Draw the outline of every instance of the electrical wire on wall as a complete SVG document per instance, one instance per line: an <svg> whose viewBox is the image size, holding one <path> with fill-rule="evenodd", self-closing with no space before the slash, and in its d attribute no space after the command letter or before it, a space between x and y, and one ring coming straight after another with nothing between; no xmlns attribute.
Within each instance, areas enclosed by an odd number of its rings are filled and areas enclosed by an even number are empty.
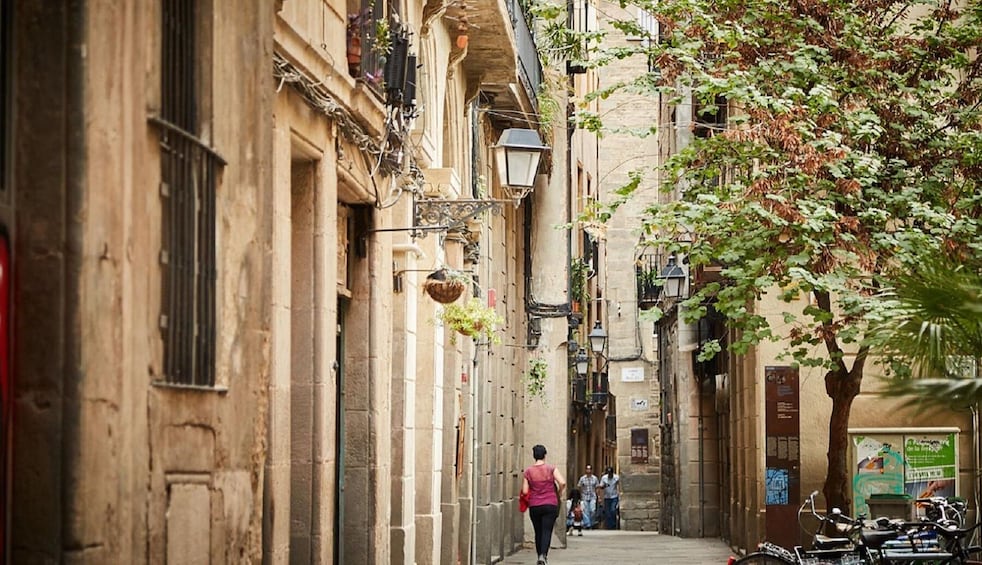
<svg viewBox="0 0 982 565"><path fill-rule="evenodd" d="M406 141L409 137L408 133L417 114L415 110L405 111L401 108L388 105L386 118L381 139L377 140L365 130L355 117L330 94L321 82L310 78L279 53L274 52L273 57L274 66L273 77L278 80L277 93L287 84L294 88L304 101L314 109L334 121L342 137L355 146L362 155L375 192L375 208L385 208L394 205L405 190L421 192L424 180L422 172L415 162L414 155L405 153ZM380 192L376 182L376 173L389 178L389 186L384 197Z"/></svg>

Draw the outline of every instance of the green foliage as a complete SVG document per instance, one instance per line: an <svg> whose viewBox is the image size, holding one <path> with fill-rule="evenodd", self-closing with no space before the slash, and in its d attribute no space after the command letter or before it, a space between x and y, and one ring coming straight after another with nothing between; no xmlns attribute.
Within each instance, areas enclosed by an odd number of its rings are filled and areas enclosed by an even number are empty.
<svg viewBox="0 0 982 565"><path fill-rule="evenodd" d="M546 399L545 392L545 383L547 376L548 364L544 359L538 358L530 358L528 369L523 375L523 381L526 392L526 400L530 402L537 397L545 403Z"/></svg>
<svg viewBox="0 0 982 565"><path fill-rule="evenodd" d="M575 257L570 261L570 295L571 301L578 303L582 306L585 302L587 298L587 265L581 258Z"/></svg>
<svg viewBox="0 0 982 565"><path fill-rule="evenodd" d="M976 265L957 264L938 255L925 257L906 272L897 276L892 287L884 290L878 297L878 308L870 313L871 326L867 339L874 351L882 355L882 363L887 369L886 393L893 396L905 397L908 405L951 407L975 406L982 401L982 273Z"/></svg>
<svg viewBox="0 0 982 565"><path fill-rule="evenodd" d="M540 84L537 99L539 111L539 122L542 129L546 131L555 126L558 119L565 119L565 110L564 103L566 96L560 96L562 90L566 88L562 79L553 72L545 69L543 80Z"/></svg>
<svg viewBox="0 0 982 565"><path fill-rule="evenodd" d="M480 298L473 297L463 304L457 302L449 304L443 306L438 314L443 323L455 332L476 339L483 337L491 343L497 344L501 341L496 331L497 327L505 321L496 313L493 308L486 306ZM451 343L455 343L455 333L450 336Z"/></svg>
<svg viewBox="0 0 982 565"><path fill-rule="evenodd" d="M695 138L661 164L666 192L685 188L682 199L648 208L641 227L653 243L687 255L692 267L723 261L729 286L702 289L688 300L689 307L711 300L740 332L736 352L777 336L764 317L747 307L768 292L787 302L813 295L813 306L788 312L779 337L791 336L795 362L842 370L836 345L820 349L817 344L860 342L870 297L915 250L927 249L963 258L982 254L979 212L982 207L982 134L978 133L982 114L982 62L965 55L982 42L982 10L954 11L945 1L917 0L925 15L914 20L910 2L835 0L825 2L681 0L657 3L625 0L651 13L660 23L662 40L608 49L593 36L567 38L570 42L593 46L589 59L596 67L627 57L646 57L657 69L653 74L607 86L587 97L604 99L619 92L675 93L678 104L690 103L678 85L688 88L694 104L713 110L718 100L728 101L730 129ZM603 132L602 114L581 109L575 116L579 126ZM636 21L613 21L612 27L638 34ZM635 176L617 195L623 200L641 185ZM697 234L689 243L676 241L681 231Z"/></svg>
<svg viewBox="0 0 982 565"><path fill-rule="evenodd" d="M692 105L693 127L701 135L675 136L679 147L659 164L662 189L678 198L646 207L640 227L649 243L688 258L691 268L722 262L725 285L704 285L687 300L681 314L688 323L702 315L698 306L712 302L738 336L726 349L739 355L765 340L789 339L788 355L800 366L827 368L828 391L858 391L870 343L863 333L884 306L873 298L925 254L943 255L959 263L982 256L982 60L976 56L982 41L982 12L977 3L940 0L675 0L668 2L621 0L621 6L647 10L659 24L658 40L608 48L594 37L567 37L568 42L590 46L589 61L594 67L631 57L642 57L654 67L653 76L608 86L593 96L602 100L620 92L647 90L672 104ZM826 494L829 504L845 504L845 468L830 466ZM766 295L791 303L776 328L754 305ZM603 109L588 111L584 103L575 119L591 131L604 132ZM832 397L840 408L836 430L845 428L849 410L842 394ZM633 183L608 204L615 207L643 184ZM853 367L846 367L843 345L857 344ZM710 118L719 104L725 106L725 129ZM634 9L630 17L612 27L631 31ZM846 440L830 430L830 441L845 447ZM673 123L681 132L691 124ZM972 389L975 380L957 383Z"/></svg>
<svg viewBox="0 0 982 565"><path fill-rule="evenodd" d="M392 48L392 42L389 23L386 18L381 18L374 21L374 36L375 40L372 49L380 55L387 56L390 52Z"/></svg>

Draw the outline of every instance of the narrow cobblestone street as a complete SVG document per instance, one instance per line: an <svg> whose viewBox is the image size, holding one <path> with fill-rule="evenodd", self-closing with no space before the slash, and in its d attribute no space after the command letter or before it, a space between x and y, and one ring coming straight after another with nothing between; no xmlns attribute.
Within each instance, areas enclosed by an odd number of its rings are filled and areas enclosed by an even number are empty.
<svg viewBox="0 0 982 565"><path fill-rule="evenodd" d="M597 530L584 532L582 537L574 535L568 538L567 549L553 547L549 552L549 565L592 565L602 563L606 564L629 565L653 564L664 565L723 565L733 553L725 542L717 538L681 538L650 532ZM505 559L504 564L533 565L537 562L534 548L527 548Z"/></svg>

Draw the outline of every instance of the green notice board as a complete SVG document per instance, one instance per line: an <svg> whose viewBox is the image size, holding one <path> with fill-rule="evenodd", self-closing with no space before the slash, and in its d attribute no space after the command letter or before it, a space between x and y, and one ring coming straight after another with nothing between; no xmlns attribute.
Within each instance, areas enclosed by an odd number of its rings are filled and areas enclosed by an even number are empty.
<svg viewBox="0 0 982 565"><path fill-rule="evenodd" d="M853 515L870 514L866 500L873 494L906 494L914 498L925 498L931 496L958 496L957 481L958 457L958 428L880 428L876 429L849 429L851 451Z"/></svg>

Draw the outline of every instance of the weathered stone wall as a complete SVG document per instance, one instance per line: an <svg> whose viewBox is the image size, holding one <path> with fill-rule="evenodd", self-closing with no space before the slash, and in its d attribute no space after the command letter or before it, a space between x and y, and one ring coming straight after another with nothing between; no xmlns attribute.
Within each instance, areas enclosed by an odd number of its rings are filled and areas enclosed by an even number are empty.
<svg viewBox="0 0 982 565"><path fill-rule="evenodd" d="M25 360L16 370L20 402L14 459L14 560L87 563L214 562L259 560L260 552L261 465L265 432L265 383L269 336L268 188L270 180L272 80L266 63L272 40L271 13L257 2L228 6L217 3L202 12L203 21L215 41L205 49L225 66L204 65L199 80L208 100L202 105L203 139L226 160L218 192L218 372L215 390L191 390L162 386L160 311L161 204L158 132L146 119L159 109L159 11L141 2L92 1L72 4L70 13L54 4L42 8L19 5L15 16L23 74L15 80L19 145L14 174L22 249L17 288L35 290L14 296L19 311L15 357ZM249 38L234 44L220 39L239 35Z"/></svg>

